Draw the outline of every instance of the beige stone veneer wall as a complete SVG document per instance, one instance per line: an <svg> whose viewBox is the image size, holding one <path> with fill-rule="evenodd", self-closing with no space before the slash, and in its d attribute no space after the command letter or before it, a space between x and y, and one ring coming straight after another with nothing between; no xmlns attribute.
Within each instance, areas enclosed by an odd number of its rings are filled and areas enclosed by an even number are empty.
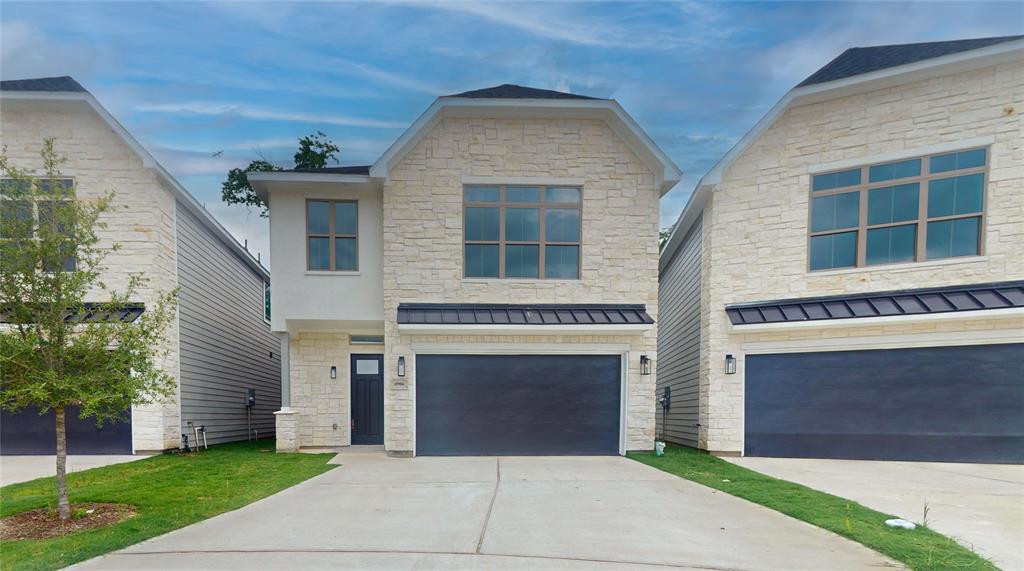
<svg viewBox="0 0 1024 571"><path fill-rule="evenodd" d="M44 138L54 138L56 152L69 160L61 169L64 176L75 178L78 196L86 198L98 197L110 191L116 192L113 208L104 218L109 227L100 231L101 245L121 244L121 249L106 257L103 279L111 289L123 290L131 273L143 273L149 280L148 286L140 292L139 300L150 306L161 293L174 288L176 283L175 204L174 195L159 182L153 172L144 168L138 156L115 135L105 123L90 110L55 109L44 104L38 107L6 103L0 121L0 142L15 165L42 174L39 154ZM179 413L175 395L174 402L136 407L132 411L134 447L137 451L177 448L180 440ZM165 371L178 379L178 324L173 322L167 333L165 346L169 353L161 364Z"/></svg>
<svg viewBox="0 0 1024 571"><path fill-rule="evenodd" d="M350 425L350 355L355 354L380 354L384 351L382 346L363 345L353 346L349 344L349 336L344 333L322 332L297 332L290 335L289 346L290 350L289 361L291 388L291 409L297 413L296 443L300 448L348 446L351 442ZM337 367L336 379L330 379L330 366Z"/></svg>
<svg viewBox="0 0 1024 571"><path fill-rule="evenodd" d="M652 173L601 120L446 118L433 128L392 171L383 191L384 262L386 447L393 453L411 453L414 443L412 412L415 381L412 354L413 339L398 333L396 319L399 302L529 303L643 303L657 320L657 254L658 194ZM462 176L575 178L583 180L581 280L501 280L463 279ZM642 377L633 370L637 356L630 361L627 449L652 449L654 430L654 375ZM535 343L541 349L552 343L596 342L593 338L557 337L472 337L416 336L415 342L476 343L480 342ZM642 335L616 338L637 353L644 352L656 360L656 332L654 327ZM396 377L395 364L399 355L406 356L408 372L404 383Z"/></svg>
<svg viewBox="0 0 1024 571"><path fill-rule="evenodd" d="M809 337L827 338L917 334L923 340L935 333L945 333L941 344L956 344L956 331L1022 328L1020 321L974 321L958 324L897 325L873 329L839 329L748 335L730 334L724 305L737 302L1024 279L1024 61L912 82L907 85L791 108L725 171L705 214L705 281L702 293L707 324L702 341L701 446L710 450L739 452L742 448L743 374L724 375L724 354L743 354L745 344L755 341L800 341ZM991 136L986 204L985 256L928 263L815 273L807 271L807 221L811 165L901 151Z"/></svg>

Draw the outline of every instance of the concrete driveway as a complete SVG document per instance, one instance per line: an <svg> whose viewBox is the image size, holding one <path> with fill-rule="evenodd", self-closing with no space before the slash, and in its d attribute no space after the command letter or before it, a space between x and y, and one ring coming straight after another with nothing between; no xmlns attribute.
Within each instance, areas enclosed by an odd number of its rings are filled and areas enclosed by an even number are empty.
<svg viewBox="0 0 1024 571"><path fill-rule="evenodd" d="M800 483L816 489L851 499L874 509L920 523L926 502L929 508L928 525L939 532L954 538L986 557L992 558L999 567L1008 571L1024 571L1024 466L1012 465L971 464L765 458L727 458L732 462L769 475Z"/></svg>
<svg viewBox="0 0 1024 571"><path fill-rule="evenodd" d="M391 459L381 455L344 455L335 459L343 466L244 508L82 564L79 569L216 569L283 568L466 569L649 569L662 568L752 570L771 569L863 569L896 567L891 561L855 543L761 507L619 457L482 457Z"/></svg>
<svg viewBox="0 0 1024 571"><path fill-rule="evenodd" d="M56 474L56 456L17 455L15 456L0 456L0 485L4 486L31 480ZM70 473L108 465L129 462L145 458L145 455L70 455L67 459L67 472Z"/></svg>

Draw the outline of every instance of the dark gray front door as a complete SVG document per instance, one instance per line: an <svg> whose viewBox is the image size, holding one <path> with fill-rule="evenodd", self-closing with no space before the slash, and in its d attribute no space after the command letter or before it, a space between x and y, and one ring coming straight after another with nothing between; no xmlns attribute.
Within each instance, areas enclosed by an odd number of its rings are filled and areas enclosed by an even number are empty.
<svg viewBox="0 0 1024 571"><path fill-rule="evenodd" d="M763 355L746 356L745 454L759 456L996 463L1024 463L1024 344L994 345Z"/></svg>
<svg viewBox="0 0 1024 571"><path fill-rule="evenodd" d="M0 412L0 455L52 455L56 453L56 437L55 414L52 410L42 415L38 414L38 408L26 408L16 413ZM122 419L116 422L105 422L102 428L98 428L94 419L79 419L77 407L69 407L66 414L67 445L69 454L132 454L132 430L130 413L126 411Z"/></svg>
<svg viewBox="0 0 1024 571"><path fill-rule="evenodd" d="M416 357L416 454L422 455L615 455L619 448L620 384L620 356L598 355L421 355Z"/></svg>
<svg viewBox="0 0 1024 571"><path fill-rule="evenodd" d="M383 357L379 355L351 355L351 411L352 445L361 445L384 444L383 374Z"/></svg>

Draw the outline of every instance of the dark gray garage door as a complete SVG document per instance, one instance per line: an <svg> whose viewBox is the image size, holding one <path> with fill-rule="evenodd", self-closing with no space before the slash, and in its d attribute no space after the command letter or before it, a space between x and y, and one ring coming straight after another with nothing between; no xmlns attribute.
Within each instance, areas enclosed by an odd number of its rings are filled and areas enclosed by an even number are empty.
<svg viewBox="0 0 1024 571"><path fill-rule="evenodd" d="M51 455L56 453L56 439L55 415L53 411L39 416L37 408L23 409L17 413L0 412L0 452L4 455ZM126 412L123 421L112 423L105 423L102 428L97 428L94 419L79 419L77 409L71 407L66 414L67 445L69 454L132 454L132 438L130 414Z"/></svg>
<svg viewBox="0 0 1024 571"><path fill-rule="evenodd" d="M620 356L545 355L541 356L504 355L421 355L416 358L416 446L418 455L598 455L619 453Z"/></svg>
<svg viewBox="0 0 1024 571"><path fill-rule="evenodd" d="M746 357L745 454L757 456L1003 463L1024 463L1024 344L764 355Z"/></svg>

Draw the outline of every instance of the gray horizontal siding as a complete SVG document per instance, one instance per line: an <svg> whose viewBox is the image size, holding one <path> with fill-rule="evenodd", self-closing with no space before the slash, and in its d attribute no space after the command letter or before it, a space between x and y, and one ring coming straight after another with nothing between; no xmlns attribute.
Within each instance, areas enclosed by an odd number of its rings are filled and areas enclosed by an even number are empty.
<svg viewBox="0 0 1024 571"><path fill-rule="evenodd" d="M697 447L698 432L700 341L700 301L702 246L702 222L698 218L674 256L661 274L659 280L659 304L657 392L659 399L667 386L671 388L671 405L668 411L658 407L657 424L658 434L667 441Z"/></svg>
<svg viewBox="0 0 1024 571"><path fill-rule="evenodd" d="M261 436L273 436L275 424L273 412L280 408L280 364L279 343L264 320L263 278L228 249L193 215L179 204L177 221L179 294L180 389L182 432L194 436L187 422L205 426L209 444L247 439L248 428L244 398L247 388L256 388L257 403L252 412L252 427Z"/></svg>

